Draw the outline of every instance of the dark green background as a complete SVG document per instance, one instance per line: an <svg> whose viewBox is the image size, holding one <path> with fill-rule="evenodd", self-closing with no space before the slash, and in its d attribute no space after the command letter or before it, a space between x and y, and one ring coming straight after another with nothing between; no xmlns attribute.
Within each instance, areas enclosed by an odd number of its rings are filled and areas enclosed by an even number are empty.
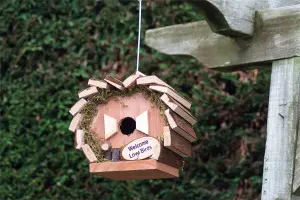
<svg viewBox="0 0 300 200"><path fill-rule="evenodd" d="M171 199L230 199L257 199L260 194L264 149L269 82L270 74L268 70L227 73L220 73L201 66L199 62L192 58L163 55L142 44L140 71L149 75L155 74L193 101L192 109L199 122L195 126L198 139L193 145L194 157L187 160L180 178L173 180L113 181L89 175L88 163L83 154L73 148L73 133L68 131L68 126L72 116L67 112L77 98L77 90L87 87L87 82L90 77L102 79L107 73L122 79L135 71L138 15L138 1L88 0L9 0L1 2L0 28L1 94L0 121L1 125L0 164L1 169L0 199ZM148 29L204 19L191 6L181 1L147 1L143 0L143 32Z"/></svg>

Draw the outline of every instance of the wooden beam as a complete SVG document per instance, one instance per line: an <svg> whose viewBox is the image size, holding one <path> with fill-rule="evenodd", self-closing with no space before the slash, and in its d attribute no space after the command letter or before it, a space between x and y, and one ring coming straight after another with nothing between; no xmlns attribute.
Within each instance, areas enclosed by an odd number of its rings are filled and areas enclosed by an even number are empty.
<svg viewBox="0 0 300 200"><path fill-rule="evenodd" d="M299 127L297 123L299 122L300 82L300 57L276 61L273 63L271 79L269 103L269 108L267 128L267 137L264 161L262 196L262 200L267 200L282 199L287 200L298 199L293 197L292 192L297 190L299 177L297 173L294 173L294 184L293 181L294 164L299 162L298 158L295 159L297 133ZM299 169L298 165L295 169Z"/></svg>
<svg viewBox="0 0 300 200"><path fill-rule="evenodd" d="M300 5L296 5L289 7L285 7L258 12L255 21L256 25L256 29L252 39L246 40L235 40L212 32L206 21L203 21L177 25L149 30L146 33L146 44L151 47L163 53L171 55L186 55L193 56L206 66L219 70L234 70L238 68L254 68L270 66L272 61L285 58L290 58L296 56L300 56Z"/></svg>
<svg viewBox="0 0 300 200"><path fill-rule="evenodd" d="M255 26L255 22L254 20L256 11L270 8L274 8L293 5L300 4L300 0L188 0L194 7L199 9L204 16L211 28L213 32L234 38L251 37L253 34Z"/></svg>
<svg viewBox="0 0 300 200"><path fill-rule="evenodd" d="M190 142L175 132L168 126L164 127L164 134L163 132L164 140L164 146L177 154L183 157L190 157L192 154L192 147Z"/></svg>
<svg viewBox="0 0 300 200"><path fill-rule="evenodd" d="M294 194L300 196L300 116L298 119L297 137L296 151L295 156L295 166L293 178L293 190ZM298 110L299 116L300 114L300 104L299 102ZM299 64L300 64L300 63L298 60Z"/></svg>

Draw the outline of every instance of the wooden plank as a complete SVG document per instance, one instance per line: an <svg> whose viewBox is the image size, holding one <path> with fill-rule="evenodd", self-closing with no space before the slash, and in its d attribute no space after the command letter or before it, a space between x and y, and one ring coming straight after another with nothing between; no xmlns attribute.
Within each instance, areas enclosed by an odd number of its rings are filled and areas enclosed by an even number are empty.
<svg viewBox="0 0 300 200"><path fill-rule="evenodd" d="M155 160L152 159L148 160L130 161L112 162L94 163L90 164L90 173L100 175L110 179L117 180L133 180L154 179L171 178L175 178L179 177L179 170L175 168L159 162Z"/></svg>
<svg viewBox="0 0 300 200"><path fill-rule="evenodd" d="M102 89L109 89L109 84L108 86L107 82L100 80L91 78L90 80L89 78L88 85L91 86L95 86Z"/></svg>
<svg viewBox="0 0 300 200"><path fill-rule="evenodd" d="M77 113L81 111L87 102L86 100L82 98L83 99L79 99L72 107L69 111L73 116Z"/></svg>
<svg viewBox="0 0 300 200"><path fill-rule="evenodd" d="M190 141L190 142L194 142L197 138L192 126L179 117L177 114L173 113L168 109L165 111L165 115L170 126L174 131L178 133L183 137Z"/></svg>
<svg viewBox="0 0 300 200"><path fill-rule="evenodd" d="M174 90L172 87L157 77L158 76L153 75L152 76L148 76L142 77L137 79L137 84L140 85L160 85L165 86Z"/></svg>
<svg viewBox="0 0 300 200"><path fill-rule="evenodd" d="M256 11L271 8L275 8L292 5L300 4L300 0L263 0L200 0L188 0L194 7L198 8L205 17L209 24L212 30L216 33L235 38L249 37L253 35L254 30L255 26L254 21Z"/></svg>
<svg viewBox="0 0 300 200"><path fill-rule="evenodd" d="M79 98L85 98L93 94L96 94L98 91L96 86L91 86L91 87L84 89L80 91L79 92L78 94Z"/></svg>
<svg viewBox="0 0 300 200"><path fill-rule="evenodd" d="M183 118L192 125L193 125L197 122L194 116L187 110L177 102L173 99L169 97L168 96L167 94L163 94L160 99L173 111Z"/></svg>
<svg viewBox="0 0 300 200"><path fill-rule="evenodd" d="M269 109L267 127L267 137L264 161L262 196L262 200L270 200L279 199L290 200L295 198L291 195L293 189L295 191L297 186L295 180L298 177L294 177L294 185L293 182L293 170L296 161L294 161L295 157L297 132L297 125L299 118L300 86L300 57L296 58L293 58L276 61L273 63L271 79L269 103Z"/></svg>
<svg viewBox="0 0 300 200"><path fill-rule="evenodd" d="M76 143L76 147L75 148L79 150L81 150L83 145L85 144L84 137L85 132L82 130L78 130L80 129L76 130L76 141L75 139Z"/></svg>
<svg viewBox="0 0 300 200"><path fill-rule="evenodd" d="M83 150L84 154L90 163L93 163L98 161L94 153L88 144L84 144L82 147L82 152Z"/></svg>
<svg viewBox="0 0 300 200"><path fill-rule="evenodd" d="M69 130L73 132L75 132L78 127L82 117L83 116L79 113L77 113L73 118L69 126Z"/></svg>
<svg viewBox="0 0 300 200"><path fill-rule="evenodd" d="M191 103L182 97L171 89L167 87L163 86L152 85L151 84L149 88L156 91L168 94L170 96L180 103L187 108L190 109L191 105Z"/></svg>
<svg viewBox="0 0 300 200"><path fill-rule="evenodd" d="M107 139L111 137L112 136L117 133L118 128L117 125L118 127L117 121L116 119L104 114L104 129L105 139Z"/></svg>
<svg viewBox="0 0 300 200"><path fill-rule="evenodd" d="M112 161L114 161L115 162L120 160L120 148L112 148Z"/></svg>
<svg viewBox="0 0 300 200"><path fill-rule="evenodd" d="M190 142L175 132L168 126L164 127L164 135L163 133L164 139L164 146L174 152L183 157L190 157L192 154L192 147Z"/></svg>
<svg viewBox="0 0 300 200"><path fill-rule="evenodd" d="M136 129L142 132L143 133L148 135L149 133L149 123L148 116L148 112L147 110L143 112L143 113L136 117Z"/></svg>
<svg viewBox="0 0 300 200"><path fill-rule="evenodd" d="M256 19L256 30L251 40L235 40L212 32L206 21L203 21L177 25L149 30L146 33L146 44L151 47L163 53L171 55L189 55L194 57L209 68L213 68L219 70L234 70L238 68L255 68L269 66L272 61L285 58L290 58L296 56L300 56L300 5L296 5L291 7L285 7L258 12Z"/></svg>
<svg viewBox="0 0 300 200"><path fill-rule="evenodd" d="M160 162L176 168L178 168L182 167L182 158L170 150L166 148L161 144L159 143L160 144L154 147L154 152L151 158L156 160Z"/></svg>
<svg viewBox="0 0 300 200"><path fill-rule="evenodd" d="M128 88L134 86L136 84L136 80L141 77L145 76L145 75L139 72L135 72L137 73L131 75L123 81L123 84L125 88Z"/></svg>
<svg viewBox="0 0 300 200"><path fill-rule="evenodd" d="M293 178L293 190L294 194L300 196L300 117L299 118L298 116L298 120L297 137L296 151L295 156L295 166ZM300 116L300 104L299 102L298 110L299 116ZM299 64L300 64L300 63L298 60Z"/></svg>
<svg viewBox="0 0 300 200"><path fill-rule="evenodd" d="M111 85L120 90L123 90L124 88L124 87L123 83L119 80L109 75L107 75L104 80Z"/></svg>

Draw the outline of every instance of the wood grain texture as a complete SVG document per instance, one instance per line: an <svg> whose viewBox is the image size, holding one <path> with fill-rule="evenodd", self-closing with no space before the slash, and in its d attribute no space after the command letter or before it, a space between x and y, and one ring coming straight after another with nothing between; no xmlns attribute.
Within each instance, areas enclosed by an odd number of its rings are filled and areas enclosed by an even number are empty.
<svg viewBox="0 0 300 200"><path fill-rule="evenodd" d="M169 124L169 125L174 131L178 133L183 137L190 141L190 142L194 142L197 138L192 126L176 114L171 112L168 108L165 112L165 115Z"/></svg>
<svg viewBox="0 0 300 200"><path fill-rule="evenodd" d="M269 106L266 147L264 161L262 196L261 194L263 200L268 200L281 199L288 200L295 199L292 195L292 190L296 190L297 184L296 179L297 173L294 173L294 185L293 182L293 170L295 163L300 162L295 159L297 133L299 116L300 86L300 69L299 58L292 58L276 61L273 63L271 79Z"/></svg>
<svg viewBox="0 0 300 200"><path fill-rule="evenodd" d="M91 87L84 89L80 91L79 90L78 97L81 98L85 98L89 96L98 92L97 88L95 87L97 86L91 86Z"/></svg>
<svg viewBox="0 0 300 200"><path fill-rule="evenodd" d="M82 150L84 154L90 163L98 162L97 161L97 159L94 153L88 144L84 144L82 147Z"/></svg>
<svg viewBox="0 0 300 200"><path fill-rule="evenodd" d="M80 120L81 122L82 115L79 113L77 113L73 118L69 126L69 130L73 132L75 132L79 126Z"/></svg>
<svg viewBox="0 0 300 200"><path fill-rule="evenodd" d="M190 142L184 138L174 131L168 126L165 126L164 129L164 146L177 154L183 157L190 157L192 154L192 147Z"/></svg>
<svg viewBox="0 0 300 200"><path fill-rule="evenodd" d="M160 99L166 104L169 108L180 116L192 125L193 125L197 122L195 117L186 109L173 99L166 94L163 94Z"/></svg>
<svg viewBox="0 0 300 200"><path fill-rule="evenodd" d="M216 33L235 38L249 37L253 35L255 24L254 20L256 11L271 8L276 8L280 7L293 5L300 4L300 0L188 0L193 6L199 9L204 15L212 30Z"/></svg>
<svg viewBox="0 0 300 200"><path fill-rule="evenodd" d="M175 178L179 177L179 170L175 168L159 162L155 160L149 159L151 160L129 161L114 162L94 163L90 164L90 173L100 175L113 180L133 180L152 179L171 178Z"/></svg>
<svg viewBox="0 0 300 200"><path fill-rule="evenodd" d="M296 56L300 56L300 4L294 6L268 10L258 12L255 20L256 26L255 32L252 38L248 40L235 40L212 32L206 21L203 21L177 25L149 30L147 30L145 40L147 45L163 53L171 55L189 55L194 57L207 66L219 70L234 70L240 68L255 68L269 66L272 61L285 58L290 58Z"/></svg>
<svg viewBox="0 0 300 200"><path fill-rule="evenodd" d="M89 78L88 85L91 86L95 86L99 88L106 89L108 89L109 88L107 82L100 80L91 78L90 80Z"/></svg>
<svg viewBox="0 0 300 200"><path fill-rule="evenodd" d="M107 75L104 80L109 84L120 90L123 90L124 88L124 87L123 83L119 80L109 75Z"/></svg>
<svg viewBox="0 0 300 200"><path fill-rule="evenodd" d="M106 104L102 104L98 106L98 110L95 116L91 125L90 131L94 133L104 142L110 142L113 148L120 148L127 144L135 139L140 138L145 136L145 134L140 132L141 131L135 130L131 135L125 135L121 133L119 125L118 127L116 135L105 140L104 129L104 114L105 114L114 118L119 122L126 117L130 117L134 119L143 112L147 110L149 119L149 133L148 135L156 138L160 138L163 133L163 128L166 123L164 117L160 112L160 109L153 105L151 101L142 93L137 93L129 97L115 97L110 99Z"/></svg>
<svg viewBox="0 0 300 200"><path fill-rule="evenodd" d="M189 102L189 101L185 99L176 92L169 88L164 86L152 85L151 84L149 88L156 91L168 94L170 96L180 103L185 107L188 109L192 108L191 107L191 102Z"/></svg>
<svg viewBox="0 0 300 200"><path fill-rule="evenodd" d="M73 116L77 113L81 111L87 102L85 99L82 98L80 99L73 105L69 111Z"/></svg>

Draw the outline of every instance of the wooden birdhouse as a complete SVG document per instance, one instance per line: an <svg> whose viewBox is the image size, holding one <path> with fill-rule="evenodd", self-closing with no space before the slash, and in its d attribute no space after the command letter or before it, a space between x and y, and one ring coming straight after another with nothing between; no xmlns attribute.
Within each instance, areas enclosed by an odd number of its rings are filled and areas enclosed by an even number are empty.
<svg viewBox="0 0 300 200"><path fill-rule="evenodd" d="M94 174L98 174L110 179L119 180L154 179L161 178L174 178L179 176L179 170L182 166L184 157L192 156L191 143L196 140L196 135L193 129L196 119L191 115L190 111L191 103L178 94L173 88L166 83L155 76L146 76L138 71L122 82L115 78L108 76L103 80L90 79L88 82L89 87L78 92L79 100L69 111L74 116L68 129L75 132L75 148L83 151L90 164L90 173Z"/></svg>

